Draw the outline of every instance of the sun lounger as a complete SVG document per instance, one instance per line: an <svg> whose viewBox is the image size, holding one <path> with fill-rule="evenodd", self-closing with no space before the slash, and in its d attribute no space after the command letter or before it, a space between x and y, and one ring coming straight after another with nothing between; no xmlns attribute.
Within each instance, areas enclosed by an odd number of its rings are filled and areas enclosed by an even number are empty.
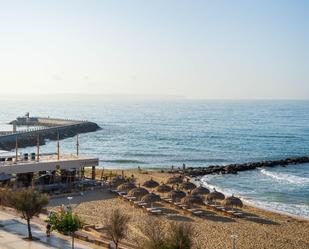
<svg viewBox="0 0 309 249"><path fill-rule="evenodd" d="M143 207L147 205L149 203L143 202L141 202L137 204L139 208L140 207Z"/></svg>
<svg viewBox="0 0 309 249"><path fill-rule="evenodd" d="M214 208L218 209L216 210L222 211L226 211L226 209L222 206L218 206Z"/></svg>
<svg viewBox="0 0 309 249"><path fill-rule="evenodd" d="M183 209L186 209L187 211L188 207L186 204L181 204L179 205L177 206Z"/></svg>
<svg viewBox="0 0 309 249"><path fill-rule="evenodd" d="M124 197L126 194L127 196L127 193L122 191L118 191L118 195Z"/></svg>
<svg viewBox="0 0 309 249"><path fill-rule="evenodd" d="M115 194L119 194L118 193L117 189L110 189L110 192Z"/></svg>
<svg viewBox="0 0 309 249"><path fill-rule="evenodd" d="M149 211L149 213L154 214L162 214L162 210L156 209L157 210L153 210Z"/></svg>
<svg viewBox="0 0 309 249"><path fill-rule="evenodd" d="M150 212L155 210L159 210L163 211L159 208L157 207L153 207L151 208L145 208L147 212Z"/></svg>
<svg viewBox="0 0 309 249"><path fill-rule="evenodd" d="M136 197L132 196L123 196L124 198L130 201L135 200L136 200Z"/></svg>
<svg viewBox="0 0 309 249"><path fill-rule="evenodd" d="M220 205L212 204L207 205L214 208L220 207Z"/></svg>
<svg viewBox="0 0 309 249"><path fill-rule="evenodd" d="M191 212L193 215L200 216L204 213L203 211L199 210L200 211L195 211Z"/></svg>
<svg viewBox="0 0 309 249"><path fill-rule="evenodd" d="M171 218L178 217L179 215L180 214L173 213L169 213L165 215L169 218Z"/></svg>
<svg viewBox="0 0 309 249"><path fill-rule="evenodd" d="M234 215L234 216L239 218L244 217L244 213L240 212L236 212L232 214Z"/></svg>
<svg viewBox="0 0 309 249"><path fill-rule="evenodd" d="M163 199L161 198L163 201L171 203L173 200L170 198L165 198Z"/></svg>

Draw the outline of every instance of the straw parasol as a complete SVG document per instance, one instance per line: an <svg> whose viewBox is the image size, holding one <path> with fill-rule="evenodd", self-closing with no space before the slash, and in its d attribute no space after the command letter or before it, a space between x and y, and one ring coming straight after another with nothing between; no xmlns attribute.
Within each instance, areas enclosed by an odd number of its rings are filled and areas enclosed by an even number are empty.
<svg viewBox="0 0 309 249"><path fill-rule="evenodd" d="M168 178L167 183L168 184L176 184L184 182L183 181L182 177L180 176L175 176Z"/></svg>
<svg viewBox="0 0 309 249"><path fill-rule="evenodd" d="M183 204L192 205L190 204L195 204L202 205L203 204L203 200L200 196L196 195L188 195L182 199L181 201Z"/></svg>
<svg viewBox="0 0 309 249"><path fill-rule="evenodd" d="M223 193L219 192L214 189L214 191L208 194L206 197L207 200L211 201L216 200L214 201L219 200L224 200L225 197Z"/></svg>
<svg viewBox="0 0 309 249"><path fill-rule="evenodd" d="M144 182L143 185L145 187L150 188L154 188L160 185L159 184L159 183L151 178L150 180Z"/></svg>
<svg viewBox="0 0 309 249"><path fill-rule="evenodd" d="M118 177L113 178L111 182L111 185L116 186L118 186L124 183L125 183L125 179L121 176L116 176Z"/></svg>
<svg viewBox="0 0 309 249"><path fill-rule="evenodd" d="M196 185L188 181L190 180L188 178L187 181L180 184L180 189L191 190L196 188Z"/></svg>
<svg viewBox="0 0 309 249"><path fill-rule="evenodd" d="M167 193L171 191L172 189L169 185L163 184L159 185L156 189L156 191L158 191L160 193Z"/></svg>
<svg viewBox="0 0 309 249"><path fill-rule="evenodd" d="M134 188L136 188L136 185L134 183L130 182L126 182L122 184L117 187L117 190L120 191L128 191Z"/></svg>
<svg viewBox="0 0 309 249"><path fill-rule="evenodd" d="M223 203L223 205L230 207L243 207L243 204L241 200L233 195L229 197L228 197L225 199L224 199L222 203Z"/></svg>
<svg viewBox="0 0 309 249"><path fill-rule="evenodd" d="M191 194L194 195L206 195L210 193L209 189L206 188L202 186L200 186L196 188L191 191Z"/></svg>
<svg viewBox="0 0 309 249"><path fill-rule="evenodd" d="M149 193L149 194L144 195L141 200L145 202L150 203L157 202L161 200L160 196L153 193Z"/></svg>
<svg viewBox="0 0 309 249"><path fill-rule="evenodd" d="M185 197L186 195L186 193L180 190L172 190L169 194L168 196L170 196L168 197L174 200L177 199L181 199Z"/></svg>
<svg viewBox="0 0 309 249"><path fill-rule="evenodd" d="M137 198L141 198L143 196L148 194L149 193L147 189L141 187L137 187L132 189L128 192L128 196L136 197Z"/></svg>

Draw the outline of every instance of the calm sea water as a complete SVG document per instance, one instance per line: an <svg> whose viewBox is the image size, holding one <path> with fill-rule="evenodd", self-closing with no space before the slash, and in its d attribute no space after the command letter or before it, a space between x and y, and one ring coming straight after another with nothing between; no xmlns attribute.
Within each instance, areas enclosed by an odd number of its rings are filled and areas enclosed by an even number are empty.
<svg viewBox="0 0 309 249"><path fill-rule="evenodd" d="M148 168L161 167L180 166L184 163L189 166L205 166L213 164L223 164L285 158L291 156L309 155L309 101L132 101L81 101L46 101L6 101L0 100L0 129L4 130L11 128L5 123L28 111L35 116L47 116L90 120L98 123L103 129L97 132L80 135L81 152L99 157L101 166L112 168L130 168L139 166ZM207 184L241 196L247 200L261 206L304 216L309 216L309 165L285 167L244 172L237 175L219 176L207 176L202 180ZM62 152L75 153L75 137L61 141L61 148ZM54 142L49 142L41 148L43 152L49 152L56 151L56 146ZM28 148L24 151L32 152L33 148Z"/></svg>

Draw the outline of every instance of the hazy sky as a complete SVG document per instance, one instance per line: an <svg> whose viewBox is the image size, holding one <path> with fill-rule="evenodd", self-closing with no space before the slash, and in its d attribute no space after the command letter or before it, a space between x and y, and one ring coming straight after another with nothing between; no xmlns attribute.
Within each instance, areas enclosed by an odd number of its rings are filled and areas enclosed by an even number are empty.
<svg viewBox="0 0 309 249"><path fill-rule="evenodd" d="M30 1L0 0L0 78L1 94L10 93L59 93L175 95L190 98L223 99L309 99L309 1L291 0L242 0L210 1L184 0L152 0L118 0L83 0L44 0Z"/></svg>

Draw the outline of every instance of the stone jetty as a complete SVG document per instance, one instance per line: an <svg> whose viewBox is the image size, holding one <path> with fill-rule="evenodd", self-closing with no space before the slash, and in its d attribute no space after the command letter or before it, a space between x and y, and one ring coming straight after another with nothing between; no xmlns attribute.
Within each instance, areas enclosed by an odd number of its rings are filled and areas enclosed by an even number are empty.
<svg viewBox="0 0 309 249"><path fill-rule="evenodd" d="M13 127L13 132L4 132L0 133L0 150L13 150L16 146L16 140L19 148L31 146L36 146L39 141L40 146L41 145L45 144L47 140L54 140L63 139L75 136L78 134L92 132L96 131L101 129L96 123L82 120L82 121L64 119L44 118L29 118L29 114L28 116L22 118L18 118L16 121L12 121L13 126L18 125L22 126L26 124L32 127L31 129L21 130L16 130L16 127Z"/></svg>
<svg viewBox="0 0 309 249"><path fill-rule="evenodd" d="M293 157L281 160L272 160L256 162L252 162L240 164L231 164L223 166L219 165L213 165L206 167L190 167L180 170L179 173L183 173L183 174L188 176L193 177L211 174L237 174L238 172L257 169L257 168L270 167L280 166L285 167L285 166L298 164L309 163L309 157L305 156L301 157Z"/></svg>

